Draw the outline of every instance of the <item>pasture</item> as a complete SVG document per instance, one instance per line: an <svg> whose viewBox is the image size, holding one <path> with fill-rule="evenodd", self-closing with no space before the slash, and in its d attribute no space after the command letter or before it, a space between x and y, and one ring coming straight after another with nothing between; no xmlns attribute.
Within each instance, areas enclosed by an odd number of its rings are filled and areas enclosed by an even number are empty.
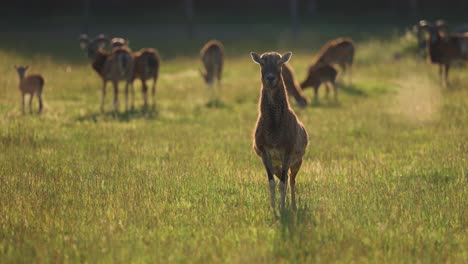
<svg viewBox="0 0 468 264"><path fill-rule="evenodd" d="M402 33L402 25L394 25L390 19L379 25L359 21L354 24L329 18L304 24L297 39L292 38L287 21L240 25L230 22L198 25L194 39L187 40L182 24L151 23L143 19L125 24L104 23L93 32L129 38L133 50L151 46L159 50L162 59L157 91L157 111L143 111L140 84L136 82L136 110L124 113L123 83L120 84L120 113L112 113L111 88L109 84L105 113L100 114L101 82L78 45L79 27L75 20L62 19L19 25L4 32L0 46L0 263L31 262L225 262L242 263L301 262L310 263L349 262L468 263L468 67L457 67L451 73L451 87L441 88L438 82L438 68L428 64L414 52L416 40ZM310 142L296 183L298 212L287 209L276 221L271 213L267 177L261 161L252 150L252 134L258 112L260 69L250 58L249 52L292 51L291 64L299 81L303 80L314 53L328 40L340 36L353 37L357 47L352 84L339 81L339 103L325 100L323 86L319 92L319 102L300 110L291 96L290 103L310 134ZM221 39L227 52L222 89L216 93L208 90L198 72L201 67L198 51L211 38ZM15 65L30 64L30 73L40 73L45 77L43 114L23 114ZM304 92L310 101L314 90L308 89ZM397 52L403 55L397 60L394 56Z"/></svg>

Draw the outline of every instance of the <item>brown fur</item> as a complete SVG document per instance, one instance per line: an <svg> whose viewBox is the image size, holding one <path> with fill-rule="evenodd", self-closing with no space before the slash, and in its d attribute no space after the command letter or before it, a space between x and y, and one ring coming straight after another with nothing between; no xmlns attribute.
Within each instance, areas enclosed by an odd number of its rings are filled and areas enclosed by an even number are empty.
<svg viewBox="0 0 468 264"><path fill-rule="evenodd" d="M211 40L203 46L200 52L201 59L205 68L205 72L200 71L205 81L208 85L212 85L214 82L215 77L218 81L218 85L220 85L221 81L224 59L224 48L221 42L215 40Z"/></svg>
<svg viewBox="0 0 468 264"><path fill-rule="evenodd" d="M92 68L97 72L103 81L101 111L104 111L107 81L112 81L114 88L114 110L118 110L118 81L126 81L125 94L125 108L128 109L128 92L133 76L133 57L129 48L121 45L113 46L110 52L105 51L103 48L110 45L110 41L103 35L99 35L95 38L90 40L87 35L81 35L79 40L81 48L86 51L87 56L91 61Z"/></svg>
<svg viewBox="0 0 468 264"><path fill-rule="evenodd" d="M294 73L292 68L288 63L284 63L282 69L282 75L283 79L288 95L293 96L300 107L305 107L309 104L305 96L303 95L302 90L298 82L294 76Z"/></svg>
<svg viewBox="0 0 468 264"><path fill-rule="evenodd" d="M282 57L281 55L275 52L264 53L260 58L257 54L252 53L252 57L254 61L260 64L262 69L262 85L259 103L259 114L255 129L253 147L257 155L261 157L266 169L270 184L270 191L272 196L271 203L274 210L274 174L280 179L280 191L282 194L280 208L284 207L284 198L286 191L288 172L291 171L290 176L290 181L293 207L295 207L295 178L301 166L303 157L308 141L308 135L303 125L299 120L290 106L286 94L285 86L281 74L281 64L287 61L290 55L286 54ZM277 83L271 83L268 78L275 80Z"/></svg>
<svg viewBox="0 0 468 264"><path fill-rule="evenodd" d="M152 88L152 100L153 108L155 108L156 85L158 77L159 70L160 64L160 59L159 54L156 49L147 48L133 54L134 58L134 70L133 79L137 78L141 80L142 84L142 90L144 103L144 107L147 107L148 95L148 87L146 81L149 79L153 79Z"/></svg>
<svg viewBox="0 0 468 264"><path fill-rule="evenodd" d="M349 74L348 72L350 83L351 81L351 70L353 62L355 52L355 48L354 44L352 40L348 38L340 38L330 41L323 46L321 50L316 57L313 64L318 66L323 65L331 65L338 64L342 70L344 74L349 68Z"/></svg>
<svg viewBox="0 0 468 264"><path fill-rule="evenodd" d="M25 66L15 67L18 73L20 79L19 84L19 89L21 93L22 97L22 108L23 114L25 111L25 95L28 94L30 95L29 106L30 112L32 112L32 102L34 95L37 95L39 102L39 108L38 113L42 112L43 106L42 94L43 88L45 81L41 74L30 74L25 76L25 73L29 66Z"/></svg>
<svg viewBox="0 0 468 264"><path fill-rule="evenodd" d="M126 81L126 86L125 91L126 111L128 108L128 90L133 77L133 61L131 51L126 47L115 47L110 53L100 49L97 54L92 63L92 67L99 75L103 81L101 111L104 111L104 107L107 81L112 81L114 88L114 110L118 110L118 81Z"/></svg>
<svg viewBox="0 0 468 264"><path fill-rule="evenodd" d="M337 100L337 89L335 83L337 72L331 65L311 65L308 70L308 74L305 80L300 85L302 89L306 89L308 87L312 86L314 89L314 100L317 101L318 99L318 90L322 83L325 83L326 87L326 93L327 99L329 92L329 86L332 86L333 90L334 90L335 100Z"/></svg>
<svg viewBox="0 0 468 264"><path fill-rule="evenodd" d="M144 48L137 52L133 53L133 57L134 65L133 69L132 90L132 99L131 106L133 110L134 100L134 94L133 83L135 79L140 79L142 83L142 92L144 103L144 108L148 107L148 92L147 79L153 79L152 90L152 106L154 110L156 104L155 100L156 92L156 84L157 82L160 64L160 59L158 51L154 49L150 48ZM122 38L113 38L111 41L111 45L112 49L123 47L128 48L129 40Z"/></svg>
<svg viewBox="0 0 468 264"><path fill-rule="evenodd" d="M420 26L422 30L427 30L428 34L426 42L427 58L428 63L437 64L439 65L440 82L446 85L448 84L448 78L450 65L453 60L468 60L468 33L462 34L448 34L444 31L445 25L434 25L430 24L425 21L421 21Z"/></svg>

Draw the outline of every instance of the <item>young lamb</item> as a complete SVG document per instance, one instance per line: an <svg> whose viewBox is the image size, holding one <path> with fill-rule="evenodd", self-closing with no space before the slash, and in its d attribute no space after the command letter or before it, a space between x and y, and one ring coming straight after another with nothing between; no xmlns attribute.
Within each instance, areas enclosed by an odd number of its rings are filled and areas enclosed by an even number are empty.
<svg viewBox="0 0 468 264"><path fill-rule="evenodd" d="M292 53L288 52L282 56L275 52L267 52L260 56L252 51L251 56L254 62L258 63L261 67L262 85L259 103L259 114L255 129L253 147L257 155L261 157L266 170L269 182L271 206L275 215L275 191L276 183L273 175L276 175L280 180L279 186L280 194L280 209L284 209L289 169L290 171L290 182L292 207L296 210L295 189L295 182L296 176L301 166L304 153L308 143L308 135L302 123L300 122L289 104L282 75L281 76L282 65L290 59Z"/></svg>
<svg viewBox="0 0 468 264"><path fill-rule="evenodd" d="M302 108L307 106L308 102L305 96L303 95L302 90L294 75L292 67L287 63L284 63L282 69L282 75L284 82L288 95L292 95L295 99L298 105L298 106Z"/></svg>
<svg viewBox="0 0 468 264"><path fill-rule="evenodd" d="M351 83L351 72L355 51L354 43L351 39L347 38L339 38L334 40L330 41L323 46L321 50L316 57L315 62L312 64L317 64L317 66L324 65L331 65L338 64L343 71L343 75L345 74L347 69L350 69L348 74L349 78L349 83Z"/></svg>
<svg viewBox="0 0 468 264"><path fill-rule="evenodd" d="M300 85L301 89L305 89L311 85L314 89L314 101L318 102L318 90L322 83L324 83L326 88L326 98L328 99L329 90L329 86L333 87L335 100L338 100L338 92L335 83L337 72L331 65L313 65L309 67L308 74L306 78Z"/></svg>
<svg viewBox="0 0 468 264"><path fill-rule="evenodd" d="M221 77L223 68L224 58L224 48L221 42L215 40L211 40L203 46L200 52L201 59L205 68L206 72L200 71L201 74L208 86L212 86L214 82L215 78L216 78L218 82L218 87L221 83Z"/></svg>
<svg viewBox="0 0 468 264"><path fill-rule="evenodd" d="M101 48L109 44L109 40L104 37L100 36L90 41L85 34L80 37L80 45L87 53L92 63L92 67L99 75L103 81L101 109L103 113L105 102L107 81L112 81L114 88L114 100L113 107L116 112L118 109L118 81L126 81L125 94L125 109L128 110L128 94L129 86L131 85L133 76L133 58L130 49L125 46L114 47L110 53ZM132 101L132 109L133 107L133 99Z"/></svg>
<svg viewBox="0 0 468 264"><path fill-rule="evenodd" d="M30 74L25 77L25 73L29 66L14 66L19 76L19 88L21 92L22 96L22 112L25 113L25 95L30 94L29 105L30 112L32 112L32 101L35 93L37 95L39 102L39 108L38 112L41 113L43 108L43 104L42 95L43 87L45 82L43 77L38 74Z"/></svg>
<svg viewBox="0 0 468 264"><path fill-rule="evenodd" d="M440 23L434 25L424 21L420 21L420 27L428 32L427 45L427 59L429 63L435 64L439 64L439 75L441 84L448 85L448 78L450 65L452 61L461 59L462 60L468 60L468 33L460 34L447 34L445 31L446 24Z"/></svg>

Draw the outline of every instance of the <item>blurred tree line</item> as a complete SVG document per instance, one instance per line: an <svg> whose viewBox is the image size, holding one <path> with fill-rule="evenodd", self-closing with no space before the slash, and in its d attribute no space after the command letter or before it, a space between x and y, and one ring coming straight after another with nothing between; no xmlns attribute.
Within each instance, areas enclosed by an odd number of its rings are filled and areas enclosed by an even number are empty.
<svg viewBox="0 0 468 264"><path fill-rule="evenodd" d="M462 13L468 11L468 0L176 0L172 1L162 0L40 0L20 0L10 1L2 1L0 12L9 15L56 15L83 14L86 5L92 14L105 13L131 13L143 10L156 13L171 12L175 13L179 12L184 15L194 15L198 13L208 13L225 12L231 14L254 14L258 12L265 11L278 13L293 9L297 10L297 15L301 16L325 13L354 14L372 12L383 12L394 13L398 15L408 15L424 13L453 12Z"/></svg>

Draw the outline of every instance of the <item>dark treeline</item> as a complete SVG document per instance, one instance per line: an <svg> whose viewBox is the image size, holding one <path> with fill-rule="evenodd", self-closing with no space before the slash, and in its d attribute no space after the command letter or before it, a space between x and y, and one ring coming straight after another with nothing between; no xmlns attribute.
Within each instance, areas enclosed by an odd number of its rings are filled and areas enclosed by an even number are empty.
<svg viewBox="0 0 468 264"><path fill-rule="evenodd" d="M177 0L173 1L161 0L49 0L17 0L15 1L2 1L0 12L8 15L63 15L83 13L84 7L88 4L91 13L116 13L121 14L137 12L143 10L156 13L173 12L179 12L184 13L184 9L188 2L193 2L195 13L227 12L231 14L253 14L260 11L266 11L278 13L289 9L292 1L298 4L299 15L310 15L323 13L354 14L369 12L387 12L401 15L444 12L465 13L468 9L468 0Z"/></svg>

